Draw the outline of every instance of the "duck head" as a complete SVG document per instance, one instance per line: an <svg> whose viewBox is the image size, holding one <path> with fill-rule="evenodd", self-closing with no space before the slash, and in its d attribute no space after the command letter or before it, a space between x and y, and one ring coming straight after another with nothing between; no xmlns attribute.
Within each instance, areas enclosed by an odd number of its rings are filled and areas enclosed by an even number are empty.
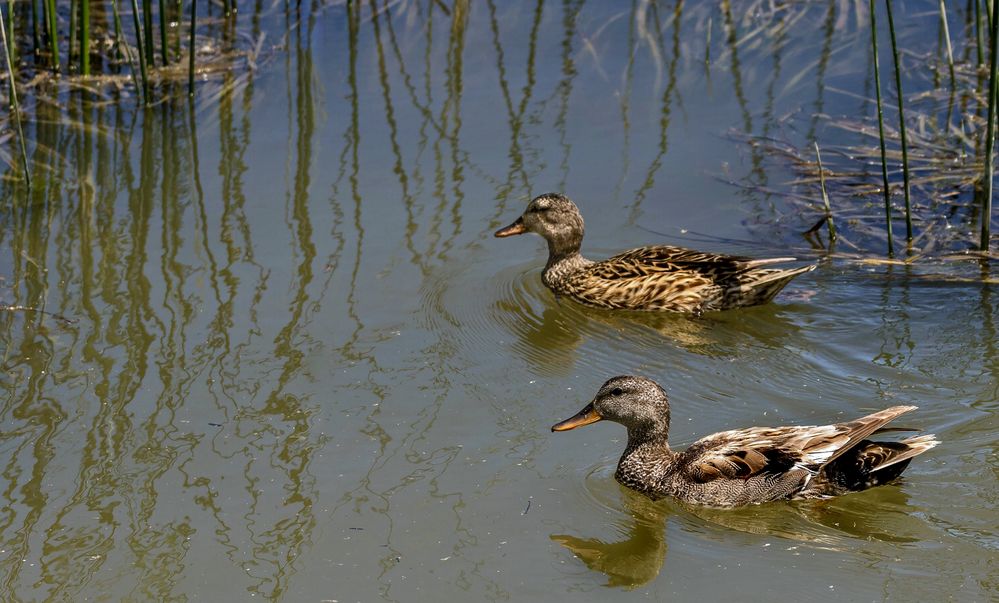
<svg viewBox="0 0 999 603"><path fill-rule="evenodd" d="M566 431L602 420L607 420L619 423L627 427L630 439L665 439L668 432L670 409L666 393L659 384L648 378L637 376L618 376L610 379L603 384L592 401L577 414L552 426L552 431Z"/></svg>
<svg viewBox="0 0 999 603"><path fill-rule="evenodd" d="M532 232L544 237L548 243L550 253L557 256L563 256L578 252L584 233L584 224L583 219L576 205L566 196L556 193L547 193L536 197L531 201L523 214L512 224L495 232L494 236L500 238Z"/></svg>

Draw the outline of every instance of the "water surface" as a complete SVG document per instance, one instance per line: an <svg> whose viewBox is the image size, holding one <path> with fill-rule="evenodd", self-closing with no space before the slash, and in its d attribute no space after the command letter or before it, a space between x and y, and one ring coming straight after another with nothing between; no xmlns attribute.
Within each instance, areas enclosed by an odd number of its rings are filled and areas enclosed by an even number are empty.
<svg viewBox="0 0 999 603"><path fill-rule="evenodd" d="M145 110L68 95L29 127L34 161L49 165L25 202L12 179L4 184L0 293L7 304L46 310L0 312L3 371L0 592L9 600L282 600L286 601L553 600L988 600L999 593L997 291L972 263L865 264L825 255L800 236L821 214L786 204L777 192L790 175L731 133L843 145L847 135L813 116L870 114L868 24L851 2L770 8L758 3L426 2L329 6L299 20L277 9L267 13L268 59L217 99L202 98L193 116L185 102L169 102ZM551 435L549 425L578 411L607 377L637 372L661 380L672 398L674 445L735 426L837 422L897 403L920 406L901 423L935 433L944 443L916 460L897 484L827 502L776 504L726 512L648 501L619 487L611 476L626 434L612 423ZM795 281L774 304L697 318L605 313L556 300L539 282L546 249L536 236L497 240L490 233L517 217L532 194L561 190L578 201L588 225L584 251L595 258L635 245L662 242L751 255L795 255L820 267ZM937 24L932 5L898 5L903 40L920 52L934 52L923 31Z"/></svg>

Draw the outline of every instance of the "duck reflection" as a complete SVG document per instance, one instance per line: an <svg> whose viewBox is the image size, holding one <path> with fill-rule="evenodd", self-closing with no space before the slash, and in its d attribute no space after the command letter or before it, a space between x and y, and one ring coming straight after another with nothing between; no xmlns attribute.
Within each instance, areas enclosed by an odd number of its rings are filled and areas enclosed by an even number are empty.
<svg viewBox="0 0 999 603"><path fill-rule="evenodd" d="M493 318L516 337L512 349L543 374L555 376L566 375L573 370L578 349L587 340L604 340L612 347L617 340L628 340L641 348L656 349L666 340L687 351L710 357L727 357L738 353L747 346L780 347L786 339L798 330L787 309L772 305L733 310L722 313L710 313L696 318L672 313L613 311L589 308L568 300L558 300L533 283L538 280L532 272L520 276L507 293L493 303Z"/></svg>
<svg viewBox="0 0 999 603"><path fill-rule="evenodd" d="M624 513L613 527L624 538L614 542L568 534L551 534L550 539L565 547L591 570L605 574L608 579L604 586L634 588L655 580L664 565L667 552L667 519L684 524L684 532L713 540L729 540L732 531L783 538L793 542L806 543L828 550L847 549L855 539L874 540L903 544L920 541L919 533L926 530L920 520L914 517L906 494L896 483L877 489L828 500L781 502L730 509L700 507L667 500L655 502L621 487L621 501Z"/></svg>
<svg viewBox="0 0 999 603"><path fill-rule="evenodd" d="M552 534L550 538L568 549L590 569L605 574L608 578L607 586L619 586L631 588L650 582L658 575L665 562L667 548L665 523L670 511L667 506L623 490L624 502L627 512L615 526L625 537L622 541L608 542L594 538L586 538L565 534Z"/></svg>
<svg viewBox="0 0 999 603"><path fill-rule="evenodd" d="M919 522L912 523L911 510L908 505L908 497L897 484L889 484L876 491L866 491L826 500L783 501L731 509L701 507L670 501L675 509L700 522L708 522L714 526L746 533L773 536L804 543L810 543L828 549L839 549L855 538L898 543L915 542L918 538L905 535L919 529Z"/></svg>

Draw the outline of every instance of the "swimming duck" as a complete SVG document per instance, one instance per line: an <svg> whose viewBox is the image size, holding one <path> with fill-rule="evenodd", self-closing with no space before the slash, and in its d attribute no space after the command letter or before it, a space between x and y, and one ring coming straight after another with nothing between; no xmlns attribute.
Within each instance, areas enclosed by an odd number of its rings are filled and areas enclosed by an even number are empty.
<svg viewBox="0 0 999 603"><path fill-rule="evenodd" d="M640 247L598 262L586 259L579 252L584 233L584 221L577 207L566 195L547 193L534 198L520 218L508 226L495 232L495 238L534 232L547 240L549 255L541 280L556 296L565 295L585 305L604 308L649 311L667 311L697 314L704 312L768 303L795 276L815 269L814 265L790 269L763 268L768 265L792 261L796 258L778 258L762 259L701 252L685 248L665 245Z"/></svg>
<svg viewBox="0 0 999 603"><path fill-rule="evenodd" d="M900 475L912 458L940 443L930 434L910 437L896 442L876 442L864 438L885 431L882 426L902 414L914 410L916 406L895 406L848 422L819 426L755 427L717 433L698 440L683 451L672 451L667 442L670 408L666 393L654 380L637 376L617 376L604 383L593 400L574 416L553 426L552 431L569 430L605 419L623 424L628 430L628 444L619 461L615 475L618 482L653 499L671 496L685 502L720 507L731 507L777 500L826 498L887 483Z"/></svg>

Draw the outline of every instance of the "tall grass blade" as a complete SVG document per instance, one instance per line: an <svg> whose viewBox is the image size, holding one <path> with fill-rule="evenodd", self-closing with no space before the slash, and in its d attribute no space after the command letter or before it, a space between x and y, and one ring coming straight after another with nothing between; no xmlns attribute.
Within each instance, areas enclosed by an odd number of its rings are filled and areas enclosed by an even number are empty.
<svg viewBox="0 0 999 603"><path fill-rule="evenodd" d="M14 0L8 0L8 24L7 39L10 40L10 44L8 48L12 64L17 64L18 60L17 59L18 55L17 46L15 42L14 29Z"/></svg>
<svg viewBox="0 0 999 603"><path fill-rule="evenodd" d="M952 92L956 87L956 79L954 61L951 41L945 4L945 0L940 0L939 3L940 16L946 47L948 66Z"/></svg>
<svg viewBox="0 0 999 603"><path fill-rule="evenodd" d="M711 43L712 23L712 17L708 16L705 46L705 53L704 62L706 66L709 66L711 61L710 56Z"/></svg>
<svg viewBox="0 0 999 603"><path fill-rule="evenodd" d="M168 17L165 4L165 0L159 0L160 33L161 47L161 58L163 66L167 66L169 62L168 57L167 22Z"/></svg>
<svg viewBox="0 0 999 603"><path fill-rule="evenodd" d="M975 31L976 53L976 65L981 66L984 62L984 50L983 37L981 23L982 19L981 12L981 0L973 0L974 6Z"/></svg>
<svg viewBox="0 0 999 603"><path fill-rule="evenodd" d="M50 64L53 69L57 71L60 69L60 60L58 42L57 19L57 9L55 0L45 0L46 4L46 13L48 32L48 39L50 55Z"/></svg>
<svg viewBox="0 0 999 603"><path fill-rule="evenodd" d="M903 169L904 193L906 232L906 242L911 245L913 238L911 215L910 184L910 176L906 127L904 116L904 105L901 81L899 56L894 25L891 0L885 0L894 66L894 70L899 116L900 139L902 155Z"/></svg>
<svg viewBox="0 0 999 603"><path fill-rule="evenodd" d="M132 0L133 18L133 23L135 28L139 59L140 70L142 82L143 98L146 105L150 104L148 75L146 62L143 50L144 46L143 41L142 30L140 22L140 13L138 4L138 0Z"/></svg>
<svg viewBox="0 0 999 603"><path fill-rule="evenodd" d="M124 49L124 53L127 60L132 78L137 94L141 95L143 89L140 87L139 78L127 41L122 42L123 38L120 14L118 7L117 0L111 0L116 38L116 47Z"/></svg>
<svg viewBox="0 0 999 603"><path fill-rule="evenodd" d="M195 63L195 36L196 24L197 0L192 0L191 7L190 30L189 57L189 63L188 86L189 96L194 97Z"/></svg>
<svg viewBox="0 0 999 603"><path fill-rule="evenodd" d="M77 17L80 0L71 0L69 4L69 40L67 52L67 68L71 70L74 66L74 58L76 54L77 46L77 33L78 29Z"/></svg>
<svg viewBox="0 0 999 603"><path fill-rule="evenodd" d="M832 216L829 198L826 190L824 169L818 144L814 143L818 167L821 193L824 205L826 217L826 221L830 237L830 243L836 242L837 237L836 230Z"/></svg>
<svg viewBox="0 0 999 603"><path fill-rule="evenodd" d="M0 10L0 34L2 38L4 49L5 60L10 86L11 112L14 117L19 141L21 156L27 186L30 190L31 185L30 174L28 167L24 135L20 116L18 99L16 89L16 79L11 58L11 54L10 49L13 44L13 39L8 39L7 31L3 19L3 12Z"/></svg>
<svg viewBox="0 0 999 603"><path fill-rule="evenodd" d="M90 65L90 4L89 0L82 0L80 3L80 12L79 16L80 22L80 48L79 52L80 68L81 75L88 76L91 74Z"/></svg>
<svg viewBox="0 0 999 603"><path fill-rule="evenodd" d="M999 0L993 0L990 25L990 61L987 130L985 148L985 171L984 175L985 183L985 189L981 202L981 228L980 251L989 251L990 235L991 209L993 190L994 164L994 147L996 112L997 77L997 53L999 34Z"/></svg>
<svg viewBox="0 0 999 603"><path fill-rule="evenodd" d="M889 257L893 257L894 253L891 214L890 188L888 177L883 117L882 100L881 96L877 36L876 29L875 0L869 0L869 5L874 72L878 121L884 197L886 220L886 229Z"/></svg>
<svg viewBox="0 0 999 603"><path fill-rule="evenodd" d="M153 23L152 12L152 0L143 0L143 26L144 24L143 36L146 64L148 69L153 68L155 64Z"/></svg>
<svg viewBox="0 0 999 603"><path fill-rule="evenodd" d="M114 31L113 59L117 61L120 60L123 55L122 50L122 44L123 36L119 11L118 10L116 0L111 0L112 8ZM133 82L136 82L133 71ZM131 60L129 60L130 68L131 66Z"/></svg>
<svg viewBox="0 0 999 603"><path fill-rule="evenodd" d="M33 54L35 59L37 60L37 55L38 51L41 47L41 40L39 32L39 27L38 0L30 0L31 4L32 35L33 45Z"/></svg>

